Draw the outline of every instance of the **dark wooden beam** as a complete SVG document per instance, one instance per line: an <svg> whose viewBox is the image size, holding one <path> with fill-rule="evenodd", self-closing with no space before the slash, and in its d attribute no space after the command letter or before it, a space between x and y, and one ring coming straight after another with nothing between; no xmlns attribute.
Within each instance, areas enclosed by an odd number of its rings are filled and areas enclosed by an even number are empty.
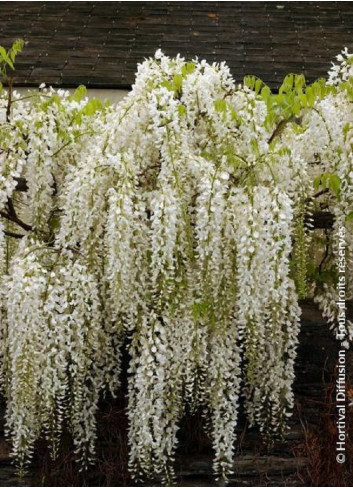
<svg viewBox="0 0 353 489"><path fill-rule="evenodd" d="M25 192L28 190L28 187L26 179L22 177L17 177L19 178L15 178L15 181L17 181L17 185L15 189L16 191Z"/></svg>
<svg viewBox="0 0 353 489"><path fill-rule="evenodd" d="M313 221L312 221L314 230L315 229L327 229L332 228L334 221L334 216L332 213L328 212L320 211L316 211L318 212L314 212L312 217Z"/></svg>

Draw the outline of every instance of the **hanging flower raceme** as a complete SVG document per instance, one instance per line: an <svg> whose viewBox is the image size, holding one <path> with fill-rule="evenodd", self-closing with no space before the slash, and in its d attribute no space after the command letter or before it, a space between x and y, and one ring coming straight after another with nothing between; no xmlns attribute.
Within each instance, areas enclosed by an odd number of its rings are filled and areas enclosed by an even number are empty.
<svg viewBox="0 0 353 489"><path fill-rule="evenodd" d="M276 190L272 191L265 187L255 187L252 194L240 194L238 206L241 210L241 216L237 231L238 251L237 255L238 271L238 314L239 322L244 329L245 386L246 408L251 423L259 425L261 430L271 435L282 429L285 424L285 419L293 405L293 397L291 386L294 379L294 365L295 351L299 329L299 309L294 284L289 275L289 257L291 249L290 229L293 216L292 203L286 195Z"/></svg>
<svg viewBox="0 0 353 489"><path fill-rule="evenodd" d="M96 280L84 264L70 253L48 248L35 242L24 243L10 272L3 304L7 314L2 318L2 352L5 359L3 377L5 381L4 387L7 400L7 429L12 439L14 453L22 468L27 463L32 454L35 441L43 434L48 438L55 456L64 424L68 424L73 436L77 452L85 464L94 454L94 442L96 437L95 416L100 392L104 381L106 337L99 293Z"/></svg>
<svg viewBox="0 0 353 489"><path fill-rule="evenodd" d="M236 85L226 65L166 57L160 51L139 66L132 90L122 102L109 108L85 99L82 87L74 95L49 89L22 101L17 94L0 130L0 185L1 377L7 400L7 426L17 458L23 467L31 457L35 442L44 434L50 441L55 456L63 429L68 426L83 466L93 459L96 434L95 417L100 397L107 390L117 393L123 344L129 349L128 400L130 471L136 480L153 477L171 483L175 476L173 464L178 443L178 430L185 412L201 412L214 449L214 473L224 480L232 470L240 399L244 399L247 419L269 438L284 431L293 405L294 362L299 328L298 298L312 294L332 323L337 319L337 292L334 281L339 253L336 236L345 225L347 298L352 297L353 248L351 212L353 207L352 130L353 124L350 55L345 52L340 66L332 70L328 84L321 80L307 87L301 75L287 75L277 95L255 77L246 77L244 85ZM334 217L333 230L312 230L313 213L318 211ZM352 339L352 327L347 321L346 340ZM20 181L27 192L18 192ZM0 110L7 106L0 96Z"/></svg>

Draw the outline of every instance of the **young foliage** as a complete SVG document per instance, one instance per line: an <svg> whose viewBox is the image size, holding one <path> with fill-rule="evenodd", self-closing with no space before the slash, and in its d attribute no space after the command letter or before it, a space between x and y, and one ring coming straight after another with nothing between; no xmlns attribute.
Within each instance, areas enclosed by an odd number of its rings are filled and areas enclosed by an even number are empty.
<svg viewBox="0 0 353 489"><path fill-rule="evenodd" d="M201 411L214 448L214 472L222 480L233 470L235 431L241 399L249 421L270 438L284 431L293 405L292 385L300 314L298 297L313 296L333 324L338 316L335 285L338 231L345 222L347 298L352 296L353 120L350 55L344 50L340 66L332 69L328 83L320 80L308 86L302 75L289 74L276 94L257 77L246 77L243 85L236 85L225 63L187 62L179 56L172 59L160 52L140 65L133 89L121 103L109 107L94 99L88 101L84 86L72 93L44 88L25 97L1 91L0 112L7 115L0 126L0 181L1 379L7 402L7 424L15 455L22 468L31 458L35 441L43 435L49 439L55 456L64 425L69 427L83 467L94 458L95 415L100 397L109 389L114 395L119 384L121 347L127 341L130 355L128 397L130 468L134 478L162 477L165 482L173 482L178 426L186 410ZM323 234L312 229L311 214L322 207L335 216L334 229ZM7 52L1 50L3 63L11 67L20 45ZM352 339L352 325L347 321L346 344Z"/></svg>

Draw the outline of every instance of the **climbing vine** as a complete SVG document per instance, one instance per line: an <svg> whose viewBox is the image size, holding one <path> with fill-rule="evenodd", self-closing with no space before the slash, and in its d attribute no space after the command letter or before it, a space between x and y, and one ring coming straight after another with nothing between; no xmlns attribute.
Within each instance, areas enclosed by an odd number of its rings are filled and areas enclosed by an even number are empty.
<svg viewBox="0 0 353 489"><path fill-rule="evenodd" d="M179 424L186 409L203 412L205 429L213 441L215 475L225 479L233 466L235 433L239 408L242 403L250 424L258 427L268 439L284 431L293 406L292 386L300 315L299 298L313 296L337 332L337 291L336 286L339 230L345 226L347 298L352 295L353 218L353 57L343 50L327 79L307 84L303 75L288 75L276 94L257 77L246 77L243 84L235 83L226 65L167 57L160 51L139 66L134 86L122 103L111 105L88 99L83 86L73 94L43 86L23 97L12 88L13 64L22 45L19 41L8 51L0 49L0 71L8 87L0 90L0 179L1 383L7 402L7 431L21 470L31 461L36 440L45 435L56 455L64 426L70 429L82 468L93 460L96 434L95 417L101 397L109 390L114 396L119 386L123 343L129 346L128 402L130 469L134 478L161 477L168 483L174 479L173 463ZM347 321L345 335L347 349L353 336L353 325ZM316 226L317 215L334 226Z"/></svg>

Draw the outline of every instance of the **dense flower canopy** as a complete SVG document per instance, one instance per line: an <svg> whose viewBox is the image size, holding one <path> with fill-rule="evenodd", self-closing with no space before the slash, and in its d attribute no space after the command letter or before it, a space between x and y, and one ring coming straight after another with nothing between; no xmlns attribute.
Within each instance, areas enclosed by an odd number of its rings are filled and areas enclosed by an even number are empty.
<svg viewBox="0 0 353 489"><path fill-rule="evenodd" d="M118 392L122 343L128 344L130 354L128 400L130 468L136 479L153 476L173 480L173 463L179 423L186 409L203 413L207 432L213 440L215 475L226 478L233 464L235 434L240 400L251 424L259 427L268 438L284 431L293 403L292 385L300 314L298 297L314 296L336 331L338 313L336 284L339 229L345 226L347 299L352 296L353 108L352 57L344 50L326 80L307 86L303 75L288 75L276 95L256 77L247 77L241 85L234 81L226 65L166 57L159 51L139 66L133 90L118 105L103 105L96 100L88 101L82 86L73 94L44 87L26 98L3 89L0 93L0 152L1 380L7 403L7 424L16 457L23 468L30 459L37 439L45 434L56 454L63 426L69 427L83 466L94 458L95 418L99 400L105 391ZM311 215L318 210L334 215L333 229L313 230ZM344 346L353 338L353 327L345 322Z"/></svg>

